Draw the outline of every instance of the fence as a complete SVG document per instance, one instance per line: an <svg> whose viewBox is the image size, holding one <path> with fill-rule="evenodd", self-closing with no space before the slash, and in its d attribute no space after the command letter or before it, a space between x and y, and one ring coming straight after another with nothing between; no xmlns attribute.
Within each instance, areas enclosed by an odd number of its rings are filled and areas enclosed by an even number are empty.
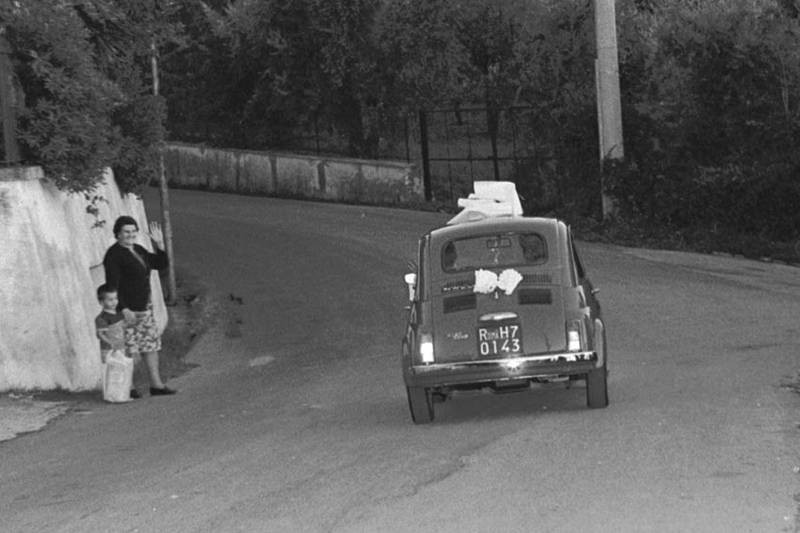
<svg viewBox="0 0 800 533"><path fill-rule="evenodd" d="M430 183L430 195L438 200L451 201L470 192L474 180L515 180L515 170L523 160L533 159L525 149L525 141L520 138L521 124L525 119L525 114L532 110L528 107L513 107L502 109L494 109L482 107L455 108L420 111L419 115L422 168Z"/></svg>
<svg viewBox="0 0 800 533"><path fill-rule="evenodd" d="M323 157L333 155L412 162L421 170L425 199L453 206L457 199L469 193L475 180L508 180L516 183L527 211L536 213L573 211L592 212L599 197L599 171L597 157L596 122L592 111L579 131L568 132L550 116L531 106L497 107L454 106L450 108L429 109L411 112L395 109L372 110L363 114L364 142L356 154L345 137L335 126L318 118L281 137L270 149ZM182 135L178 129L178 138L185 141L198 141L215 146L239 146L234 142ZM213 127L204 126L193 131L212 131Z"/></svg>

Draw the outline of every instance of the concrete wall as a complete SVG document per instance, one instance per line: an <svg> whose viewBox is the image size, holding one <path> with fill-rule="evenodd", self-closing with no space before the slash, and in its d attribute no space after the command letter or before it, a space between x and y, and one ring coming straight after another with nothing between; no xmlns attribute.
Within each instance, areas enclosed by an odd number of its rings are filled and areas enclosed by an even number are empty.
<svg viewBox="0 0 800 533"><path fill-rule="evenodd" d="M414 164L402 162L364 160L250 151L207 148L199 145L170 143L164 153L168 181L174 186L245 193L358 203L386 205L400 205L422 201L424 195L422 181Z"/></svg>
<svg viewBox="0 0 800 533"><path fill-rule="evenodd" d="M0 316L0 391L40 389L85 390L99 388L101 368L98 343L94 330L94 318L100 310L95 295L96 287L104 282L102 260L106 250L114 241L112 226L117 216L124 214L132 215L143 229L147 223L143 202L132 195L121 196L110 174L94 193L106 199L97 204L100 214L96 217L86 211L88 202L82 194L66 194L42 179L42 170L36 167L0 170ZM166 325L167 315L158 274L154 272L151 278L156 318L161 329ZM150 242L140 242L150 250Z"/></svg>

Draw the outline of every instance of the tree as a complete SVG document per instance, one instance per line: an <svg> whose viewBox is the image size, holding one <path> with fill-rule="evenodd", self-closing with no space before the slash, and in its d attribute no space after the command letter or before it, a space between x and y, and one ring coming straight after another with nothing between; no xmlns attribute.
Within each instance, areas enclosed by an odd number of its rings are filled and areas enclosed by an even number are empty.
<svg viewBox="0 0 800 533"><path fill-rule="evenodd" d="M518 78L516 102L528 106L520 126L523 148L528 158L517 164L516 173L524 196L530 198L531 208L538 212L559 212L562 216L591 215L599 210L598 155L596 110L594 22L590 3L583 0L541 1L530 8L519 23L520 33L514 48L514 63Z"/></svg>
<svg viewBox="0 0 800 533"><path fill-rule="evenodd" d="M240 142L238 122L239 105L245 99L244 92L238 85L231 63L231 56L225 36L229 35L224 16L227 0L184 0L176 5L175 21L183 28L183 38L176 42L166 42L161 49L161 71L163 83L162 93L167 101L167 120L171 134L180 139L235 146Z"/></svg>
<svg viewBox="0 0 800 533"><path fill-rule="evenodd" d="M193 64L211 75L212 83L202 83L195 89L182 85L169 94L170 102L179 94L187 96L189 101L201 103L209 93L219 97L215 105L200 107L185 124L211 120L224 130L221 135L241 147L279 147L312 129L315 123L321 123L344 137L351 153L366 153L369 142L362 111L369 105L373 55L369 39L372 16L378 4L378 0L297 0L290 2L271 0L263 1L241 0L222 10L205 5L204 18L185 14L192 23L188 26L192 46L174 53L165 64L172 76L180 65ZM212 67L220 67L223 74L211 73ZM223 57L224 63L213 56Z"/></svg>
<svg viewBox="0 0 800 533"><path fill-rule="evenodd" d="M42 165L47 176L62 188L74 191L91 191L102 177L103 169L110 166L115 170L118 184L124 192L134 191L155 177L154 155L163 137L164 104L161 99L150 94L148 73L150 47L154 39L160 43L176 38L177 28L163 12L172 4L165 1L105 0L87 0L72 2L30 0L25 2L3 3L0 12L11 47L14 70L25 97L20 116L18 132L24 159Z"/></svg>
<svg viewBox="0 0 800 533"><path fill-rule="evenodd" d="M767 0L759 2L710 0L703 2L684 0L661 5L644 14L629 10L622 17L627 39L622 60L626 107L626 129L634 170L624 173L617 191L630 218L646 217L652 226L700 236L702 227L737 235L756 233L760 240L796 235L800 218L790 206L800 200L800 162L794 147L800 121L798 103L800 91L800 25L783 3Z"/></svg>
<svg viewBox="0 0 800 533"><path fill-rule="evenodd" d="M106 71L120 86L127 97L125 103L117 108L114 115L118 130L120 152L114 164L115 176L123 190L135 190L142 185L156 181L160 184L162 216L167 254L172 258L168 267L167 303L174 305L177 294L172 229L163 156L165 109L159 86L158 52L165 43L179 43L180 27L173 21L177 10L175 4L168 0L114 0L113 3L97 2L90 9L78 8L87 23L94 28L94 35L99 48L106 52L101 57Z"/></svg>
<svg viewBox="0 0 800 533"><path fill-rule="evenodd" d="M12 50L11 56L14 69L25 98L24 107L19 110L19 139L24 160L42 165L47 176L61 188L73 191L91 190L101 178L103 169L114 161L118 149L111 117L113 109L124 101L124 96L117 85L110 81L93 61L94 53L90 33L77 13L69 3L31 0L23 3L3 4L0 12Z"/></svg>
<svg viewBox="0 0 800 533"><path fill-rule="evenodd" d="M382 91L381 98L387 103L413 110L445 104L450 105L453 100L468 100L471 71L468 54L463 42L458 39L458 29L455 23L459 16L458 6L450 0L433 0L426 2L415 0L399 0L386 3L378 13L374 30L374 41L378 50Z"/></svg>
<svg viewBox="0 0 800 533"><path fill-rule="evenodd" d="M112 118L117 128L116 132L119 152L113 166L118 183L123 190L133 191L159 178L158 158L165 136L164 122L166 117L165 102L159 94L154 94L151 61L166 44L180 42L181 27L175 21L176 4L169 0L88 0L74 6L92 32L98 64L105 74L117 85L125 98L113 109Z"/></svg>

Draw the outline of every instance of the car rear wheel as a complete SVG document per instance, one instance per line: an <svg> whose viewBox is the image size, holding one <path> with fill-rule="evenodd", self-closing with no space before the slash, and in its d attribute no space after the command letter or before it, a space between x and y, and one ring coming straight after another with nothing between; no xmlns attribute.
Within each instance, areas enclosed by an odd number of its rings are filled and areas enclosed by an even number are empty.
<svg viewBox="0 0 800 533"><path fill-rule="evenodd" d="M587 375L586 382L586 392L587 404L589 408L603 408L608 406L609 402L607 388L607 369L605 363L601 368L590 371Z"/></svg>
<svg viewBox="0 0 800 533"><path fill-rule="evenodd" d="M603 363L601 367L594 369L587 374L586 379L586 392L587 404L589 408L604 408L608 406L609 402L607 388L607 348L604 324L601 320L595 319L594 343L595 349L598 350L598 354L602 359Z"/></svg>
<svg viewBox="0 0 800 533"><path fill-rule="evenodd" d="M407 387L407 392L409 408L411 413L412 420L417 424L430 423L434 418L434 410L431 390L423 387Z"/></svg>

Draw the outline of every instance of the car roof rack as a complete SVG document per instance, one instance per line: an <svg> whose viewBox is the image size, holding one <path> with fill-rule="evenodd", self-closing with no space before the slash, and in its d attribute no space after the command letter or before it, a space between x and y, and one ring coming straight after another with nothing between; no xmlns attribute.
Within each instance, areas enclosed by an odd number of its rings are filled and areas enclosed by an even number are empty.
<svg viewBox="0 0 800 533"><path fill-rule="evenodd" d="M454 225L463 223L474 222L496 217L522 217L523 213L520 200L514 182L504 181L475 181L473 184L474 192L469 194L468 198L459 198L458 205L463 210L447 222L447 225Z"/></svg>

